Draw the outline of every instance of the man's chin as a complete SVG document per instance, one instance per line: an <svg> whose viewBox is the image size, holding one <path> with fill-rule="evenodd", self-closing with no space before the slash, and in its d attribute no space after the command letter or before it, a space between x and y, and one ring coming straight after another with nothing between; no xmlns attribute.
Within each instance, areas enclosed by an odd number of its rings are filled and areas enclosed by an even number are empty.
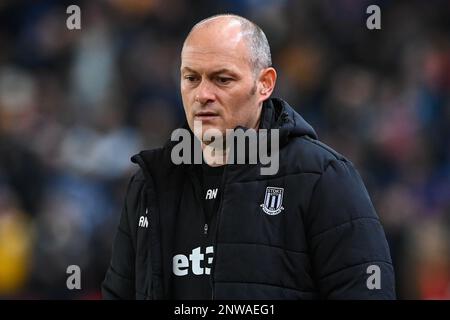
<svg viewBox="0 0 450 320"><path fill-rule="evenodd" d="M194 123L193 128L192 128L195 135L198 138L205 143L206 143L218 137L223 137L226 131L222 126L218 124L205 121L201 121L195 120Z"/></svg>
<svg viewBox="0 0 450 320"><path fill-rule="evenodd" d="M209 123L197 121L195 121L194 124L194 128L196 132L202 132L202 135L209 134L216 135L220 133L225 132L220 125Z"/></svg>
<svg viewBox="0 0 450 320"><path fill-rule="evenodd" d="M213 138L219 137L223 138L225 130L222 130L222 128L215 126L203 126L202 135L205 141L206 140L210 140L211 137L215 137Z"/></svg>

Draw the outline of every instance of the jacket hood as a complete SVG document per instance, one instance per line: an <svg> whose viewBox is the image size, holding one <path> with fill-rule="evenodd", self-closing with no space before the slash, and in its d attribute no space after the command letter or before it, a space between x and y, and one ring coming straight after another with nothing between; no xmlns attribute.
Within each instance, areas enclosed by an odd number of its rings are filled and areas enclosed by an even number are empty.
<svg viewBox="0 0 450 320"><path fill-rule="evenodd" d="M270 98L264 102L261 118L260 128L269 129L280 129L280 144L281 146L286 144L290 138L304 136L308 136L313 139L317 139L317 135L311 125L305 121L303 117L296 112L287 102L279 98Z"/></svg>

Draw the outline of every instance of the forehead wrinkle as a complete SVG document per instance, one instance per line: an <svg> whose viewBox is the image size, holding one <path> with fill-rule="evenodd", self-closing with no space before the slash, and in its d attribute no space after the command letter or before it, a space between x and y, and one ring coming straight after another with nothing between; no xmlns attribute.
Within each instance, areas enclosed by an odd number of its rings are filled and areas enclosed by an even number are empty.
<svg viewBox="0 0 450 320"><path fill-rule="evenodd" d="M209 47L202 47L204 48L186 46L188 47L182 52L181 63L181 68L186 67L197 70L214 69L228 69L239 74L250 67L249 61L245 54L237 54L232 50L230 54L227 50L217 50L217 48Z"/></svg>

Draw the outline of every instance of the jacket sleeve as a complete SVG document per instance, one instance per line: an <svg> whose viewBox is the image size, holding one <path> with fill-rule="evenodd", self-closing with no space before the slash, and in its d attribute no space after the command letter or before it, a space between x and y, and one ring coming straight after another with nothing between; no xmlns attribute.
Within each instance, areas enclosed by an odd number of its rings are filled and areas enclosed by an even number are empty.
<svg viewBox="0 0 450 320"><path fill-rule="evenodd" d="M345 160L333 160L329 163L314 187L306 223L308 238L312 259L313 271L321 298L326 299L395 299L394 278L394 273L388 245L383 228L376 213L366 189L359 175L350 162Z"/></svg>
<svg viewBox="0 0 450 320"><path fill-rule="evenodd" d="M119 224L113 241L111 261L102 284L102 299L135 299L135 249L133 244L132 235L129 219L129 214L135 206L136 198L136 187L135 176L133 176L128 185L125 202L122 210Z"/></svg>

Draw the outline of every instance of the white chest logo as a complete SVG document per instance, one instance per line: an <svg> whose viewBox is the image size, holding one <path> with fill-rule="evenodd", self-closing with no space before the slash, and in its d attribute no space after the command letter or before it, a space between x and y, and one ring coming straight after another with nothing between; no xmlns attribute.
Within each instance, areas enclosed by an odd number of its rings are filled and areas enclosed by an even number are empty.
<svg viewBox="0 0 450 320"><path fill-rule="evenodd" d="M207 200L210 199L215 199L217 195L218 191L218 188L214 188L216 189L208 189L206 195L205 199Z"/></svg>
<svg viewBox="0 0 450 320"><path fill-rule="evenodd" d="M269 215L276 215L280 213L284 209L282 205L283 199L284 188L272 187L267 187L266 190L264 201L264 203L260 205L260 206L265 213Z"/></svg>

